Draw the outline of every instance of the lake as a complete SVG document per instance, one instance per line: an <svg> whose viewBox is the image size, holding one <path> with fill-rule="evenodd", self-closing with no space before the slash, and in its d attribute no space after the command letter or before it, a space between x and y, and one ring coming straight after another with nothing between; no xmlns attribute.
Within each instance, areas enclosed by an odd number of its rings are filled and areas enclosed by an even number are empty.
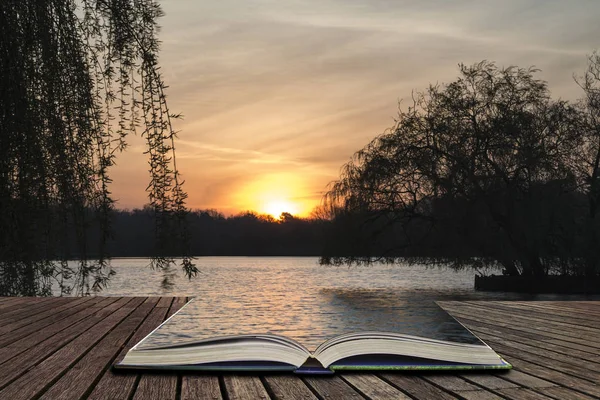
<svg viewBox="0 0 600 400"><path fill-rule="evenodd" d="M234 332L268 332L291 336L308 344L318 344L322 339L338 333L359 330L389 330L400 331L411 328L411 324L437 317L437 307L432 301L482 299L519 299L533 300L568 298L564 296L477 292L473 290L474 271L455 271L418 265L380 265L357 267L342 267L320 266L316 257L200 257L195 262L202 273L188 281L180 269L174 270L171 278L172 286L162 287L163 273L149 269L149 259L113 259L112 264L117 273L101 295L116 296L196 296L195 306L203 329L210 329L213 334L226 334Z"/></svg>

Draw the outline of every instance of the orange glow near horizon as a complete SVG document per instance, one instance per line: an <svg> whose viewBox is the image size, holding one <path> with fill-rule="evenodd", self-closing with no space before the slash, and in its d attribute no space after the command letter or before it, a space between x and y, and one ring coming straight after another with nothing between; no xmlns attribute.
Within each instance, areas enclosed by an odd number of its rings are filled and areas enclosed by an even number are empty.
<svg viewBox="0 0 600 400"><path fill-rule="evenodd" d="M286 212L296 216L305 217L309 215L312 210L318 203L318 199L312 199L306 196L307 191L305 182L296 175L288 174L271 174L259 178L245 185L235 196L234 202L237 208L241 210L252 210L262 214L268 214L278 219L282 213Z"/></svg>
<svg viewBox="0 0 600 400"><path fill-rule="evenodd" d="M286 200L275 200L268 202L265 206L265 210L264 208L265 213L269 214L275 218L279 218L284 211L293 215L297 215L298 211L297 212L298 207L294 204Z"/></svg>

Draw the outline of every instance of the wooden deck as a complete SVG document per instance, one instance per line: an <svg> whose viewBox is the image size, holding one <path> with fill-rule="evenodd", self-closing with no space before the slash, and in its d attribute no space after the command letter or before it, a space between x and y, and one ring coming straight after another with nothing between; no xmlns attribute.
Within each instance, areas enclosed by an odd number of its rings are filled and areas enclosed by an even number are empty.
<svg viewBox="0 0 600 400"><path fill-rule="evenodd" d="M132 346L185 303L185 298L88 297L84 298L0 298L0 399L212 399L370 399L592 399L600 396L600 302L445 302L440 304L476 333L515 366L509 373L414 374L400 373L385 373L337 374L331 377L312 377L291 375L202 375L190 373L156 374L113 374L109 367Z"/></svg>

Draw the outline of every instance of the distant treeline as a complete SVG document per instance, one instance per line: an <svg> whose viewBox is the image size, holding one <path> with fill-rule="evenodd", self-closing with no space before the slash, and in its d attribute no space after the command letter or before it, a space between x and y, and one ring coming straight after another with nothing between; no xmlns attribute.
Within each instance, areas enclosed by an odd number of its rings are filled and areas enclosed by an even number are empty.
<svg viewBox="0 0 600 400"><path fill-rule="evenodd" d="M267 215L260 215L250 211L227 217L216 210L193 210L187 216L191 239L190 248L192 255L201 256L321 256L324 240L329 221L314 218L306 219L293 216L287 213L282 214L280 220ZM154 211L147 207L142 209L124 210L113 210L112 215L112 237L107 243L108 254L113 257L147 257L157 255L154 246ZM88 240L92 249L95 242L95 229L90 229Z"/></svg>

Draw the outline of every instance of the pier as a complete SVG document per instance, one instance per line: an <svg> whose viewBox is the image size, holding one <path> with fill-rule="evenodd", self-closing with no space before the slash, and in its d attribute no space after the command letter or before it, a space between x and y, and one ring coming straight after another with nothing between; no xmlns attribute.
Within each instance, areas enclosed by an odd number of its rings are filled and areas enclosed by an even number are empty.
<svg viewBox="0 0 600 400"><path fill-rule="evenodd" d="M456 301L438 303L512 364L514 369L506 372L464 373L337 373L333 376L315 377L289 374L267 375L214 375L189 372L165 373L113 373L110 367L135 344L186 303L186 297L92 297L24 298L0 297L0 398L13 400L26 399L203 399L218 400L251 399L358 399L519 399L596 399L600 397L600 301L555 301L533 302L499 301Z"/></svg>

